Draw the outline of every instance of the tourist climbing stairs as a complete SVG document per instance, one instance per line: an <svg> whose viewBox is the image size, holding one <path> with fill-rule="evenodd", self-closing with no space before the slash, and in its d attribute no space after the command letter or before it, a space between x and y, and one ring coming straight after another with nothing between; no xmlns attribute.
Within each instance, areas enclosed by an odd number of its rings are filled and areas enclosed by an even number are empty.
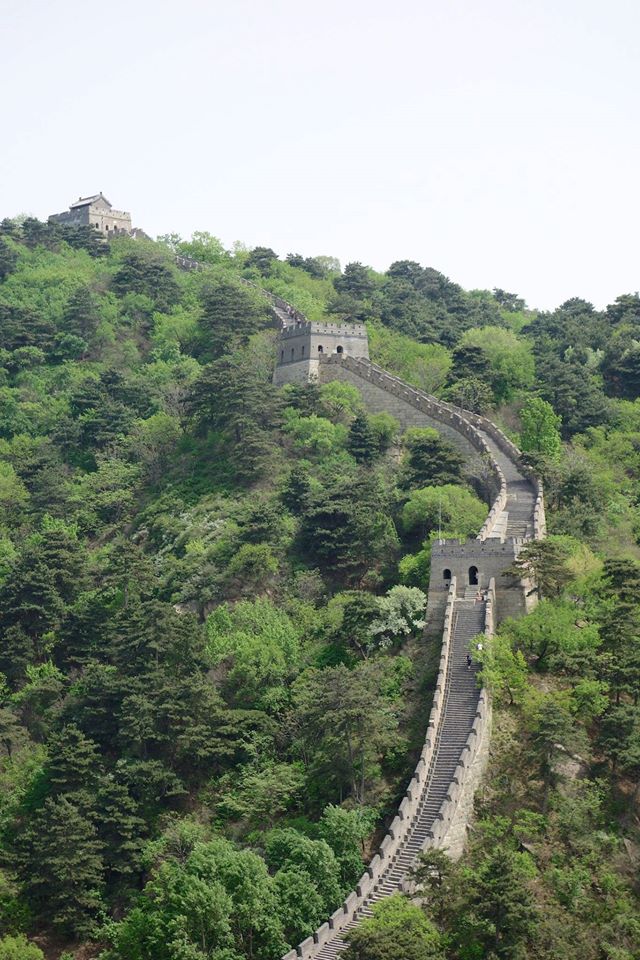
<svg viewBox="0 0 640 960"><path fill-rule="evenodd" d="M486 600L476 600L474 587L474 599L458 598L453 606L452 635L444 698L444 712L430 769L427 774L424 795L406 838L372 892L349 923L316 954L317 960L333 960L345 946L343 935L365 917L372 915L372 906L378 901L402 889L404 881L409 879L418 857L430 835L433 824L444 801L475 719L479 694L475 665L468 668L466 658L475 637L484 631Z"/></svg>

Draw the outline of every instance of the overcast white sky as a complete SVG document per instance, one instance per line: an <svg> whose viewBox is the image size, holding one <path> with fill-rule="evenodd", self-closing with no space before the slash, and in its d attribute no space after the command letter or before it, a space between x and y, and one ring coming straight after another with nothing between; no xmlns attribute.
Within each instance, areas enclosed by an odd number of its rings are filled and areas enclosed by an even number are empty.
<svg viewBox="0 0 640 960"><path fill-rule="evenodd" d="M385 269L395 259L412 259L439 269L467 288L500 286L525 297L529 304L549 308L576 294L602 305L640 286L638 231L640 213L639 56L640 2L629 0L328 0L321 3L285 0L0 0L3 93L0 150L0 217L25 212L41 217L65 209L75 198L102 190L116 207L132 211L134 223L152 234L208 230L230 245L234 240L271 246L279 253L328 254Z"/></svg>

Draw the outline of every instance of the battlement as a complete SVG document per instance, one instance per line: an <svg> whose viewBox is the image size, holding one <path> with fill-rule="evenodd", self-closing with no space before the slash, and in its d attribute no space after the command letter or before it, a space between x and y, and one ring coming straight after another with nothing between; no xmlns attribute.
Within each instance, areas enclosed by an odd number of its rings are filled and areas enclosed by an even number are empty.
<svg viewBox="0 0 640 960"><path fill-rule="evenodd" d="M527 539L520 537L490 537L483 540L473 538L466 540L435 540L432 547L428 607L431 622L434 628L439 622L452 579L456 581L463 597L466 589L473 591L485 591L492 581L495 585L496 609L496 621L500 622L508 616L522 616L534 601L528 593L528 584L523 584L516 575L509 572Z"/></svg>
<svg viewBox="0 0 640 960"><path fill-rule="evenodd" d="M299 321L285 327L281 334L281 339L287 339L300 336L308 336L312 334L317 334L324 335L328 337L359 337L367 339L367 331L364 324L356 323L347 324L345 323L327 323L312 321Z"/></svg>
<svg viewBox="0 0 640 960"><path fill-rule="evenodd" d="M348 321L322 322L297 319L292 323L288 323L281 332L278 341L274 383L278 385L292 382L303 383L319 379L319 367L321 360L333 355L365 359L369 359L367 330L364 324Z"/></svg>

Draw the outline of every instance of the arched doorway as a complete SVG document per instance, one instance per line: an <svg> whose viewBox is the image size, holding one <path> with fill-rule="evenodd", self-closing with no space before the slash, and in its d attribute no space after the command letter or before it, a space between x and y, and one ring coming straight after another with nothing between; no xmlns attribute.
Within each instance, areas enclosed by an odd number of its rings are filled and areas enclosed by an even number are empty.
<svg viewBox="0 0 640 960"><path fill-rule="evenodd" d="M478 568L475 566L470 566L468 573L469 581L469 585L478 585L479 582L478 577Z"/></svg>
<svg viewBox="0 0 640 960"><path fill-rule="evenodd" d="M342 354L343 353L343 349L342 345L338 345L336 349L336 351L338 354Z"/></svg>
<svg viewBox="0 0 640 960"><path fill-rule="evenodd" d="M451 570L447 568L446 567L443 571L443 580L448 582L452 579Z"/></svg>
<svg viewBox="0 0 640 960"><path fill-rule="evenodd" d="M323 346L319 344L317 349L319 354L322 354L323 352Z"/></svg>

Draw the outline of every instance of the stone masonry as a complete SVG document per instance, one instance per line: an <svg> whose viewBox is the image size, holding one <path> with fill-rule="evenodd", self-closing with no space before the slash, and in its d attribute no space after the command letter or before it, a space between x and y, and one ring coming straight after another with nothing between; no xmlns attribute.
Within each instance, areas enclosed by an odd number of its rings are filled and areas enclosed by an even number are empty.
<svg viewBox="0 0 640 960"><path fill-rule="evenodd" d="M339 357L345 355L369 360L368 340L365 325L346 321L335 323L319 323L298 319L282 330L278 348L279 354L273 380L276 385L293 382L301 383L320 379L320 364L323 359L332 355Z"/></svg>
<svg viewBox="0 0 640 960"><path fill-rule="evenodd" d="M541 486L520 463L519 451L489 420L441 402L415 389L370 362L359 333L353 350L346 341L341 350L309 355L310 335L327 340L326 326L317 324L304 330L286 325L280 336L274 383L341 380L358 387L368 411L390 413L404 429L414 426L433 427L455 444L465 457L470 474L485 474L492 506L478 538L465 541L438 540L433 544L427 614L427 632L434 633L444 623L440 668L423 752L405 797L379 849L356 888L327 922L282 960L334 960L344 948L343 934L372 913L375 902L399 889L412 893L411 870L421 851L431 846L442 847L455 859L462 854L474 808L474 798L488 761L491 727L491 704L488 692L476 687L474 671L466 666L465 657L480 632L490 637L500 619L525 613L530 603L529 586L509 572L522 546L531 538L545 536L544 509ZM306 346L306 355L288 354L291 342Z"/></svg>
<svg viewBox="0 0 640 960"><path fill-rule="evenodd" d="M352 324L310 324L289 305L267 292L276 320L281 326L274 383L341 380L357 386L369 411L389 411L403 426L433 426L458 446L476 473L480 468L487 476L492 506L477 539L463 542L440 540L433 545L427 616L428 626L442 633L440 664L424 746L405 795L383 841L357 885L327 921L282 960L334 960L345 947L343 935L372 913L375 902L399 890L412 893L411 871L421 851L433 846L443 848L454 858L463 853L476 795L488 758L491 728L491 702L487 691L478 689L474 668L467 667L466 656L479 633L491 637L500 618L517 615L528 609L530 586L507 573L524 542L546 535L542 487L521 463L518 449L489 420L439 401L406 384L369 362L365 328ZM183 265L185 269L203 269L196 262Z"/></svg>
<svg viewBox="0 0 640 960"><path fill-rule="evenodd" d="M79 199L70 205L69 210L61 213L51 215L48 220L66 225L81 226L92 226L107 237L119 234L132 234L132 225L131 214L127 212L116 210L103 194L99 194Z"/></svg>

